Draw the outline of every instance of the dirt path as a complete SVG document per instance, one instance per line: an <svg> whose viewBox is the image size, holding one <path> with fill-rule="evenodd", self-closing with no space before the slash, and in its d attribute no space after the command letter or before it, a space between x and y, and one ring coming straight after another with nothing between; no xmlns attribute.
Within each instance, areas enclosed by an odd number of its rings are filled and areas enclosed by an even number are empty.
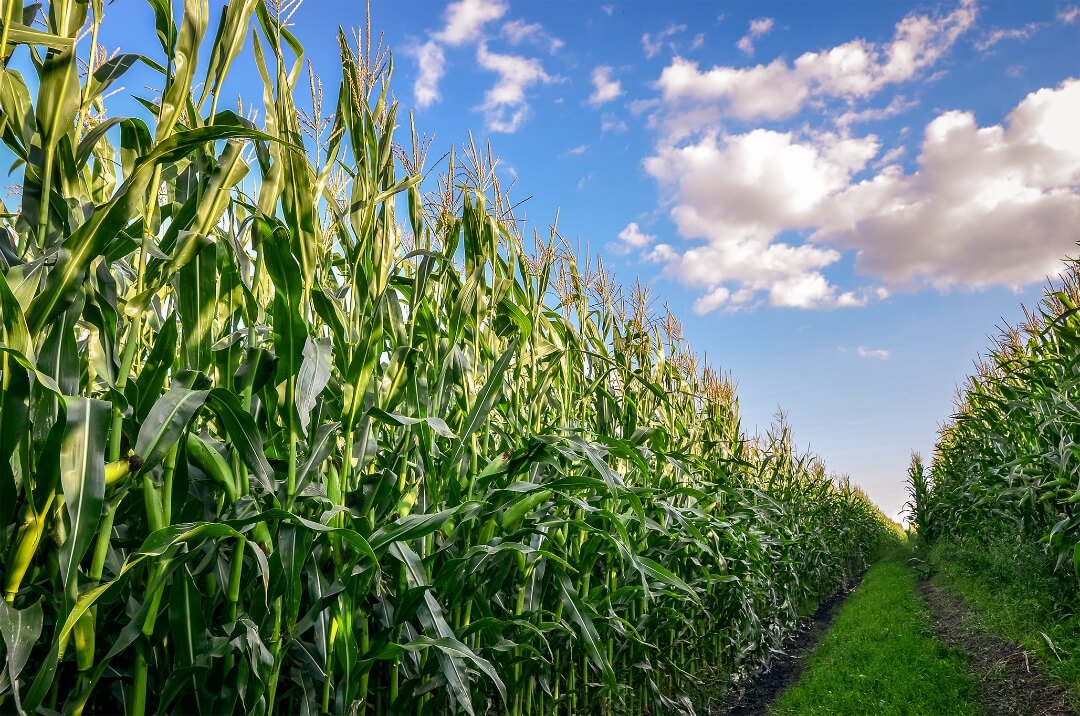
<svg viewBox="0 0 1080 716"><path fill-rule="evenodd" d="M862 579L860 574L843 590L822 602L803 628L786 639L782 644L783 654L775 659L768 670L757 674L731 700L709 712L710 716L760 716L766 714L769 708L789 685L798 680L804 665L805 659L828 630L843 605Z"/></svg>
<svg viewBox="0 0 1080 716"><path fill-rule="evenodd" d="M1076 713L1070 705L1068 693L1064 687L1044 677L1035 661L1023 649L1008 641L979 631L970 627L969 610L959 597L926 581L922 581L919 586L920 594L928 605L938 638L949 645L959 648L967 654L970 668L980 681L982 692L982 704L987 716L1071 716Z"/></svg>

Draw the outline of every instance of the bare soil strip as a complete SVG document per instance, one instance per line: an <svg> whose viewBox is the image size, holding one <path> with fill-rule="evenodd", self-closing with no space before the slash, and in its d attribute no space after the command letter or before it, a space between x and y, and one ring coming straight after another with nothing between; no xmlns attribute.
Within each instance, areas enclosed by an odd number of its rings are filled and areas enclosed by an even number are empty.
<svg viewBox="0 0 1080 716"><path fill-rule="evenodd" d="M845 602L861 581L865 573L854 578L845 588L823 601L813 615L807 619L805 625L786 639L781 646L783 653L772 662L767 670L759 673L753 677L725 703L710 712L710 716L763 716L785 689L797 681L803 670L806 658L828 630Z"/></svg>
<svg viewBox="0 0 1080 716"><path fill-rule="evenodd" d="M1068 692L1065 687L1044 677L1039 667L1027 652L1016 644L973 628L968 617L970 611L960 597L925 580L919 584L919 592L928 605L937 636L942 641L967 653L970 668L980 681L982 693L982 704L987 716L1072 716L1076 712L1071 706Z"/></svg>

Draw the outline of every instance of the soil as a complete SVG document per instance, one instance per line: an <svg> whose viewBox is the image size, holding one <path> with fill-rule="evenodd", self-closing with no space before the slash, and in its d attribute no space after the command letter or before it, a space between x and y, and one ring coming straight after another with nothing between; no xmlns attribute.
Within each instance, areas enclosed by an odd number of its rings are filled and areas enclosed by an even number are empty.
<svg viewBox="0 0 1080 716"><path fill-rule="evenodd" d="M805 659L828 630L846 600L862 580L861 574L849 582L847 587L821 603L815 613L807 619L802 628L785 639L781 646L782 654L772 661L767 670L760 672L752 677L726 701L708 712L712 716L757 716L764 715L787 687L796 682L803 671Z"/></svg>
<svg viewBox="0 0 1080 716"><path fill-rule="evenodd" d="M919 586L920 593L928 605L937 635L940 640L966 653L969 666L980 680L983 707L987 716L1072 716L1076 712L1071 706L1068 692L1065 687L1044 677L1032 656L1016 644L984 632L972 626L968 608L958 596L927 581L922 581Z"/></svg>

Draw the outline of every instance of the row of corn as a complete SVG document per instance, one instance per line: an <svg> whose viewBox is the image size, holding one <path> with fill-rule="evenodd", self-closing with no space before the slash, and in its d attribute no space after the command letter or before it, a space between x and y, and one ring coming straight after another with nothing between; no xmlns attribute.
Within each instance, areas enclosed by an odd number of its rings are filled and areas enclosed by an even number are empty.
<svg viewBox="0 0 1080 716"><path fill-rule="evenodd" d="M1069 260L1060 277L1049 285L1035 310L1025 310L1026 321L1018 327L1006 326L977 365L977 369L960 391L954 417L942 428L931 465L925 466L918 455L914 456L908 479L912 520L921 536L930 541L963 539L992 540L1006 536L1032 544L1043 543L1055 556L1062 576L1074 571L1080 579L1080 414L1080 265Z"/></svg>
<svg viewBox="0 0 1080 716"><path fill-rule="evenodd" d="M108 53L98 44L104 16L128 11L102 0L54 0L45 6L5 0L0 19L0 135L23 184L2 210L0 272L0 711L27 713L470 713L548 714L690 712L708 689L765 661L800 615L898 536L865 495L795 450L784 423L754 441L742 435L732 382L694 360L672 315L657 311L646 288L622 292L596 260L574 257L553 230L527 249L489 154L468 146L421 186L428 142L394 143L400 117L388 91L392 60L369 31L339 35L342 70L337 97L323 107L321 79L305 75L304 52L273 3L232 0L212 17L207 0L149 0L162 50L156 57ZM257 124L218 103L236 61L251 62L262 81ZM133 67L157 75L158 96L115 98L132 116L109 116L104 100Z"/></svg>

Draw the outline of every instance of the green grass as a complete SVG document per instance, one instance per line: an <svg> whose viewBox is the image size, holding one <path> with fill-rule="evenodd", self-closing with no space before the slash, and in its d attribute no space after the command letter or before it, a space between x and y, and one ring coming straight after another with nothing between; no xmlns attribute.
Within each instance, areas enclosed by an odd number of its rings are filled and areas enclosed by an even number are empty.
<svg viewBox="0 0 1080 716"><path fill-rule="evenodd" d="M1080 693L1080 616L1074 613L1073 595L1075 588L1071 581L1053 574L1053 561L1040 547L1013 540L985 541L960 540L939 542L929 551L928 560L937 581L962 597L971 609L971 617L977 627L1021 645L1034 653L1047 673L1068 685L1075 696Z"/></svg>
<svg viewBox="0 0 1080 716"><path fill-rule="evenodd" d="M801 679L785 693L771 713L777 716L820 714L831 716L865 714L884 716L891 714L978 714L976 681L966 668L962 654L934 639L927 610L915 592L915 576L906 563L908 552L901 552L878 563L870 569L862 583L842 609L834 624L811 657Z"/></svg>

